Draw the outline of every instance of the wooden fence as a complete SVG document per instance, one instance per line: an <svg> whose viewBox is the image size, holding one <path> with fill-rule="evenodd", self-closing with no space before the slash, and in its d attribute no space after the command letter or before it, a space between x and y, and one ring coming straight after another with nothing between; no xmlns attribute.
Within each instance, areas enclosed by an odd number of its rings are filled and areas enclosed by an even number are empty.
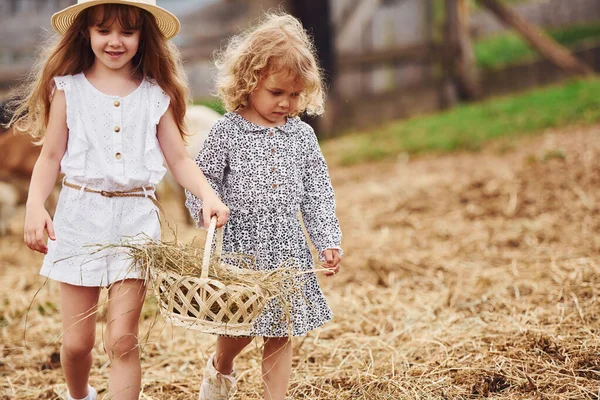
<svg viewBox="0 0 600 400"><path fill-rule="evenodd" d="M445 46L436 41L433 14L433 0L330 0L330 24L332 39L331 87L326 115L319 119L320 133L326 135L353 129L362 129L391 119L438 110L448 104L452 92L442 68ZM196 97L207 97L212 89L212 73L211 60L214 50L222 46L230 35L239 31L264 10L281 5L290 9L302 1L306 4L316 0L224 0L182 17L183 29L175 43L179 46L185 61L193 92ZM18 15L14 18L0 17L0 91L5 90L30 68L34 51L46 34L50 11L45 8L36 14ZM535 23L551 26L600 20L600 0L545 0L517 7L520 12ZM483 95L488 96L560 79L565 76L544 61L512 66L503 71L484 71L481 77ZM474 32L483 35L503 30L490 14L473 15ZM579 54L598 70L600 66L599 49L582 49Z"/></svg>
<svg viewBox="0 0 600 400"><path fill-rule="evenodd" d="M513 6L517 12L533 24L547 28L554 28L569 25L586 24L600 22L600 0L540 0L527 4L520 4ZM471 22L473 33L477 36L484 36L498 33L507 29L491 15L485 11L480 11L472 16Z"/></svg>

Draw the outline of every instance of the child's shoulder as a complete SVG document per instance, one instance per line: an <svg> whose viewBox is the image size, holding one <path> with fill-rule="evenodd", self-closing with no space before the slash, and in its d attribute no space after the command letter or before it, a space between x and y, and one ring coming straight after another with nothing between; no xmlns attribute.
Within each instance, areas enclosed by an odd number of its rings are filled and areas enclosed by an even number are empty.
<svg viewBox="0 0 600 400"><path fill-rule="evenodd" d="M84 72L80 72L76 73L57 76L54 77L56 78L63 78L74 79L78 79L85 78Z"/></svg>
<svg viewBox="0 0 600 400"><path fill-rule="evenodd" d="M311 135L315 134L313 127L304 121L299 117L292 117L294 118L290 118L290 122L295 125L296 129L300 132Z"/></svg>
<svg viewBox="0 0 600 400"><path fill-rule="evenodd" d="M262 128L249 121L242 117L239 113L235 112L227 112L215 122L213 126L214 130L224 131L228 133L235 132L241 134L254 131Z"/></svg>
<svg viewBox="0 0 600 400"><path fill-rule="evenodd" d="M155 79L148 76L147 76L143 78L143 80L148 86L158 88L162 90L162 89Z"/></svg>
<svg viewBox="0 0 600 400"><path fill-rule="evenodd" d="M53 81L55 88L61 91L70 91L73 86L76 85L77 87L83 76L83 73L77 73L79 74L68 75L54 76Z"/></svg>
<svg viewBox="0 0 600 400"><path fill-rule="evenodd" d="M316 134L312 126L304 121L299 117L294 117L289 119L287 124L292 124L295 132L300 135L301 138L305 140L316 140Z"/></svg>
<svg viewBox="0 0 600 400"><path fill-rule="evenodd" d="M238 112L227 112L215 121L212 127L213 131L230 133L235 132L241 133L248 132L252 132L258 130L266 130L267 128L253 123L245 119ZM315 133L312 127L298 117L290 117L286 124L280 127L281 130L288 133L297 133L303 136L310 137L315 137Z"/></svg>
<svg viewBox="0 0 600 400"><path fill-rule="evenodd" d="M233 112L227 112L216 120L213 125L213 130L218 130L220 131L225 130L238 129L240 128L239 124L236 120L237 113Z"/></svg>
<svg viewBox="0 0 600 400"><path fill-rule="evenodd" d="M66 75L54 76L54 80L56 83L61 82L70 82L79 79L83 76L83 73L76 73L78 74Z"/></svg>
<svg viewBox="0 0 600 400"><path fill-rule="evenodd" d="M165 90L158 84L156 80L150 77L144 77L142 83L142 85L144 85L153 92L155 92L165 96L168 96Z"/></svg>

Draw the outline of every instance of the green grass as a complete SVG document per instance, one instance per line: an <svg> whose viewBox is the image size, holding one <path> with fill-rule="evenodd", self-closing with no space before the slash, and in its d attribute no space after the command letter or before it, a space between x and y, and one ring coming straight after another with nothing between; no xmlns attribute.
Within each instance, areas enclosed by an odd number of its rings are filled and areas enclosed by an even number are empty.
<svg viewBox="0 0 600 400"><path fill-rule="evenodd" d="M497 68L507 64L538 57L537 53L528 46L517 34L511 32L482 39L477 41L474 46L478 65L483 68ZM547 31L548 34L563 45L568 47L576 45L586 41L600 41L600 24L595 25L587 25L573 26Z"/></svg>
<svg viewBox="0 0 600 400"><path fill-rule="evenodd" d="M514 138L539 132L547 128L567 126L573 124L590 124L600 121L600 79L570 81L562 85L543 88L524 94L490 100L479 104L464 105L443 113L395 122L366 133L352 134L323 143L325 152L336 162L345 165L368 161L390 159L404 153L442 152L458 150L478 150L487 141L501 137Z"/></svg>
<svg viewBox="0 0 600 400"><path fill-rule="evenodd" d="M194 103L196 105L203 105L208 107L221 114L225 114L226 112L221 101L217 98L206 98L208 99L195 100Z"/></svg>

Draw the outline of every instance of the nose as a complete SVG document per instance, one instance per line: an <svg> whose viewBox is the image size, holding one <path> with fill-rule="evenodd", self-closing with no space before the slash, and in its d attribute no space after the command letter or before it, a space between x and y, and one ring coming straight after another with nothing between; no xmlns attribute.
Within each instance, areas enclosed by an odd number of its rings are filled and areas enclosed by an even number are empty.
<svg viewBox="0 0 600 400"><path fill-rule="evenodd" d="M120 36L119 34L115 32L110 35L109 40L108 42L109 46L115 47L119 47L121 43Z"/></svg>
<svg viewBox="0 0 600 400"><path fill-rule="evenodd" d="M289 105L289 100L287 98L280 100L279 106L283 108L287 108Z"/></svg>

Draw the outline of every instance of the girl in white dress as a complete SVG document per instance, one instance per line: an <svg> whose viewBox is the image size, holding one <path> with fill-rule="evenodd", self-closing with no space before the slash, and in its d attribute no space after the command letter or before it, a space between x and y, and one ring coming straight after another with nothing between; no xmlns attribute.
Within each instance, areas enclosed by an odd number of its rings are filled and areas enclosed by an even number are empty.
<svg viewBox="0 0 600 400"><path fill-rule="evenodd" d="M44 144L33 172L26 210L24 238L29 248L46 254L41 271L42 275L60 282L63 328L61 361L68 388L67 399L96 399L96 392L88 383L95 337L95 310L101 287L107 287L109 296L105 346L111 362L108 390L110 399L138 399L141 383L141 371L138 349L138 322L145 294L144 280L139 271L131 268L131 262L125 255L117 253L92 254L88 244L112 243L142 233L153 239L160 239L160 227L154 189L164 175L163 156L177 181L188 190L203 199L206 218L217 214L219 227L228 219L229 211L212 190L202 172L187 155L183 139L185 132L184 118L188 93L179 55L168 39L177 34L180 26L176 17L156 5L154 0L125 0L113 1L79 0L78 4L55 14L52 19L53 26L61 36L40 62L36 77L18 97L11 125ZM61 171L64 175L63 187L53 222L43 205Z"/></svg>

